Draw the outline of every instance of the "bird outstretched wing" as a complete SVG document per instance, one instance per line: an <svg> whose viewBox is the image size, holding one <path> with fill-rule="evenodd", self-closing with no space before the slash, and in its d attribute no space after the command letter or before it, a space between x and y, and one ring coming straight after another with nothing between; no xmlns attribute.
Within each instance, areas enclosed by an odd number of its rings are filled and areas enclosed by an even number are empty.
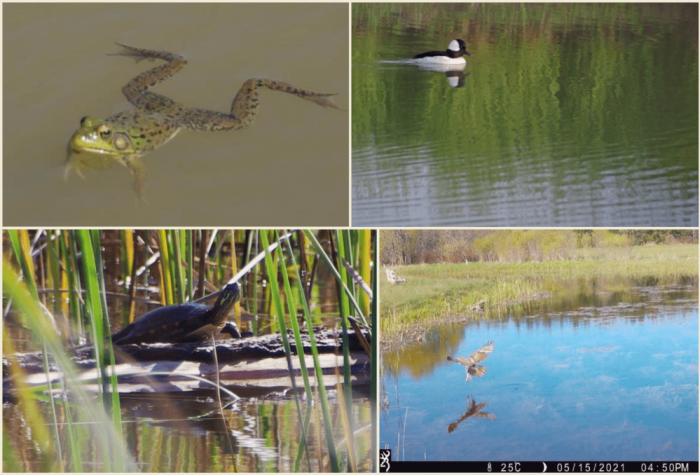
<svg viewBox="0 0 700 475"><path fill-rule="evenodd" d="M481 348L473 353L466 359L462 358L459 359L465 361L460 361L460 363L468 367L473 366L485 360L494 349L495 346L492 340L485 345Z"/></svg>

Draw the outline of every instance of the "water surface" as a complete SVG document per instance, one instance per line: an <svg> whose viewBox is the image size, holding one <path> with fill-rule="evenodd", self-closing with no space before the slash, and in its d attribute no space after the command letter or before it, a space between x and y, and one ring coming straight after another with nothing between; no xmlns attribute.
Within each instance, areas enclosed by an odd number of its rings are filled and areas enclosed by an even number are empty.
<svg viewBox="0 0 700 475"><path fill-rule="evenodd" d="M352 180L353 225L370 226L698 226L698 13L697 4L539 4L354 4L352 58L353 87ZM408 58L419 52L445 49L454 38L464 39L472 56L458 79L448 77L451 73L424 71L412 65L384 62Z"/></svg>
<svg viewBox="0 0 700 475"><path fill-rule="evenodd" d="M400 351L383 353L382 407L380 419L380 447L391 448L393 460L698 460L698 282L663 286L597 281L571 282L563 293L512 307L496 322L468 324L446 324L426 334L425 341ZM466 382L463 366L446 361L446 355L468 356L491 339L496 348L482 364L488 369L485 376Z"/></svg>
<svg viewBox="0 0 700 475"><path fill-rule="evenodd" d="M218 407L215 392L203 392L199 394L122 396L121 400L122 416L122 430L130 452L141 472L293 472L295 459L299 448L300 430L295 401L290 397L281 397L275 394L254 398L243 398L224 408L225 428ZM370 402L358 392L358 396L353 402L351 418L354 429L358 430L357 443L359 468L365 472L370 470L371 456L369 452L371 431L366 429L370 422ZM23 421L26 416L16 404L7 401L3 410L3 427L18 435L23 435L26 428ZM21 436L12 447L23 456L23 465L27 471L38 471L41 467L35 444ZM327 450L325 438L315 436L323 432L312 419L310 437L311 453ZM312 456L311 470L317 472L332 471L327 456L320 460ZM330 389L330 410L333 418L340 417L339 406L334 389ZM97 440L85 440L82 449L87 453L100 453ZM50 420L50 407L46 404L40 404L43 413ZM335 440L343 439L342 428L336 424ZM62 433L61 444L68 447L67 431ZM88 465L90 471L102 471L104 467ZM64 421L65 414L59 406L58 420ZM309 471L305 457L302 464L303 471ZM231 436L230 441L225 435L227 431Z"/></svg>
<svg viewBox="0 0 700 475"><path fill-rule="evenodd" d="M349 101L348 38L348 6L340 4L255 5L247 4L5 4L3 14L3 172L4 224L14 226L253 226L312 225L347 226L349 221L348 138L348 112L326 109L288 94L265 90L260 93L260 108L254 126L236 131L215 133L182 131L172 141L143 158L149 173L145 190L148 206L137 201L127 169L118 164L109 169L87 172L85 181L72 172L65 182L63 176L67 142L84 115L103 118L131 107L120 90L132 77L160 63L107 55L121 50L114 42L182 54L188 59L188 66L153 90L187 106L229 112L235 94L246 79L257 76L281 80L309 90L339 94L337 104L346 109Z"/></svg>

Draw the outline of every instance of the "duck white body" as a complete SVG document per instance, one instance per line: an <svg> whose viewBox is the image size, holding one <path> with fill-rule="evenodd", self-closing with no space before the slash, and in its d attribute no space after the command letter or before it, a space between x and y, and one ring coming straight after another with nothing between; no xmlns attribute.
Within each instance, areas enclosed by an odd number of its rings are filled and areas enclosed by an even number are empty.
<svg viewBox="0 0 700 475"><path fill-rule="evenodd" d="M430 51L416 55L412 58L414 62L421 64L461 65L467 64L464 55L471 56L471 54L467 51L465 42L460 39L452 40L445 51Z"/></svg>

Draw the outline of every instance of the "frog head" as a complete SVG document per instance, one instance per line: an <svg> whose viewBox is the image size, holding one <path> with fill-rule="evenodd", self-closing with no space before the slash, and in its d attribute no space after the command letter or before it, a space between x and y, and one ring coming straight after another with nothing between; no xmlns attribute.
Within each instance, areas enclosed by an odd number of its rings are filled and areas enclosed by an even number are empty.
<svg viewBox="0 0 700 475"><path fill-rule="evenodd" d="M134 146L133 142L126 130L114 124L109 123L104 120L85 116L80 120L80 128L74 133L69 142L69 148L72 152L79 153L85 152L103 154L113 157L120 157L128 155L133 155L138 153Z"/></svg>

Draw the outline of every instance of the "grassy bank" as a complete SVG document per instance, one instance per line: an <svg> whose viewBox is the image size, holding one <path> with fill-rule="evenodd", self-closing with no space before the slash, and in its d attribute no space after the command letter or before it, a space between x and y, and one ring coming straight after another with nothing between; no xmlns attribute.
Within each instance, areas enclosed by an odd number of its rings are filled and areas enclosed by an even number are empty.
<svg viewBox="0 0 700 475"><path fill-rule="evenodd" d="M577 259L540 262L511 263L479 262L464 264L426 264L390 267L398 276L407 279L405 284L393 285L387 281L385 271L380 271L381 293L381 328L382 348L402 341L408 335L414 335L439 322L471 314L475 318L488 318L490 308L502 306L509 302L531 299L544 292L552 292L551 283L580 278L613 276L631 278L653 276L659 279L660 284L676 282L681 276L698 276L698 246L690 244L674 244L605 249L589 248L578 250ZM486 313L472 313L472 308L480 301L485 301Z"/></svg>

